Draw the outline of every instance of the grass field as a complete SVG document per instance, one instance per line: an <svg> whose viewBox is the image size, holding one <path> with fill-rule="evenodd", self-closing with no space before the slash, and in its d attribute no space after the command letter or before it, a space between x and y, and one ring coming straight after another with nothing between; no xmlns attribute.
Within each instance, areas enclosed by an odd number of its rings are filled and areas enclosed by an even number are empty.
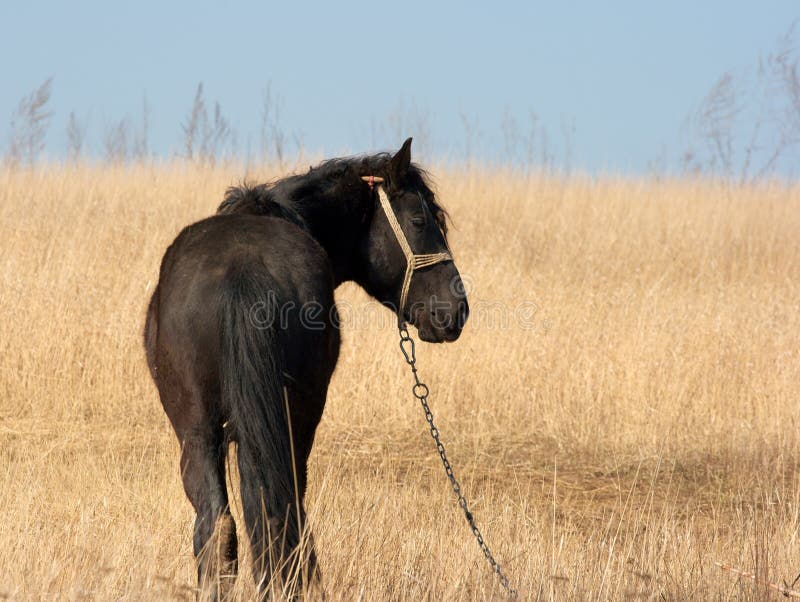
<svg viewBox="0 0 800 602"><path fill-rule="evenodd" d="M782 595L714 564L723 562L771 583L792 582L800 567L800 188L771 184L746 189L699 181L530 176L499 170L434 167L440 198L453 216L452 247L471 294L472 318L458 343L419 346L419 364L452 461L492 550L526 600L759 600ZM226 186L241 181L243 170L175 165L155 167L43 167L32 172L0 170L0 595L15 600L151 600L191 598L196 577L190 543L194 514L180 485L177 444L145 367L140 332L162 253L181 227L214 211ZM342 353L312 457L308 505L329 600L428 600L501 599L501 593L458 511L415 400L388 314L365 312L366 295L346 284L336 295L348 308ZM246 567L236 590L245 600L254 592ZM257 179L278 175L265 169Z"/></svg>

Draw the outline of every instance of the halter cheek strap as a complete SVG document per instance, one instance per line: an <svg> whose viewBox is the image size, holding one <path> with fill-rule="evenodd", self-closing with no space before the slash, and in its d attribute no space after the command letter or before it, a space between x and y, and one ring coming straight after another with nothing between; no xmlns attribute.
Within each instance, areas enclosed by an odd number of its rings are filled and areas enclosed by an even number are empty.
<svg viewBox="0 0 800 602"><path fill-rule="evenodd" d="M452 257L449 252L443 252L428 254L414 254L392 208L388 197L382 186L383 178L372 176L365 176L361 178L368 183L371 189L377 184L379 200L389 223L406 258L407 264L400 296L400 303L398 309L398 319L403 323L403 313L406 303L412 277L415 270L431 266L446 261L452 261Z"/></svg>

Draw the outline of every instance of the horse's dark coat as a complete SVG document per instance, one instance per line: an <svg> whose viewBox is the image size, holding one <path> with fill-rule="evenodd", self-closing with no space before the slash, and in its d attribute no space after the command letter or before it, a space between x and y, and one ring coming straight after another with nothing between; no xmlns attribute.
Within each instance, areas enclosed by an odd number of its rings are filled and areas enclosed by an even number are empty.
<svg viewBox="0 0 800 602"><path fill-rule="evenodd" d="M445 216L420 169L410 163L410 138L397 154L330 160L302 175L288 177L273 184L229 189L216 215L185 228L164 254L158 284L149 305L144 336L148 362L165 410L181 443L181 470L185 491L196 511L194 546L200 583L216 598L220 574L235 574L237 566L236 533L228 508L224 462L230 440L237 442L244 518L256 562L254 574L261 587L277 566L287 578L300 537L299 521L304 521L302 502L306 484L306 465L338 355L340 338L333 291L341 282L353 280L387 307L396 308L406 261L373 191L360 176L381 175L399 221L415 253L444 251ZM457 339L468 312L458 272L451 261L414 273L404 318L416 326L422 339L436 342ZM287 393L301 503L296 505L284 389ZM314 569L313 543L296 556L306 568Z"/></svg>

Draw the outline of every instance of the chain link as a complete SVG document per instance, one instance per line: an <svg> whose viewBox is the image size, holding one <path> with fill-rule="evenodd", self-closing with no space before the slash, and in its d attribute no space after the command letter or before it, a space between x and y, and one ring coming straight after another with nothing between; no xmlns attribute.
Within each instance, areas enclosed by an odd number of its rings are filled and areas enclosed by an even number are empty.
<svg viewBox="0 0 800 602"><path fill-rule="evenodd" d="M455 476L451 465L447 457L444 445L440 439L440 433L434 422L434 417L428 403L427 399L430 392L428 387L420 378L416 366L415 343L404 324L399 326L400 342L400 347L406 362L410 366L415 382L412 388L412 393L422 406L431 436L435 442L438 453L449 481L458 503L481 550L509 597L514 600L518 599L518 591L512 587L507 577L493 556L480 531L469 508L468 503L462 491L460 483Z"/></svg>

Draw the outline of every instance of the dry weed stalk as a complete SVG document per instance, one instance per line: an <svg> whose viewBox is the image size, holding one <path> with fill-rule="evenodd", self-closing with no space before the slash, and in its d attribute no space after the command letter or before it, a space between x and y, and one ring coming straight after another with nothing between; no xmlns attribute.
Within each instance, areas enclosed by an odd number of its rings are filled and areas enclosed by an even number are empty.
<svg viewBox="0 0 800 602"><path fill-rule="evenodd" d="M782 585L773 583L760 578L756 574L742 570L715 560L714 564L724 571L749 579L761 585L769 588L781 593L784 597L791 598L800 598L800 591L792 589L800 577L800 574L789 586L785 581Z"/></svg>

